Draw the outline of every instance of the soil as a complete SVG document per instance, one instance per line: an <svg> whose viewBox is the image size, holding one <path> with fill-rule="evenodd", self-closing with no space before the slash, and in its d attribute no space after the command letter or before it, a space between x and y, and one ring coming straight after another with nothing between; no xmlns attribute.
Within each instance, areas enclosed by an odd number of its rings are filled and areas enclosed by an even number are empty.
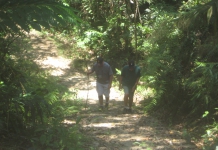
<svg viewBox="0 0 218 150"><path fill-rule="evenodd" d="M82 118L80 122L80 130L86 137L90 137L90 140L83 146L84 150L195 150L199 149L191 140L191 138L185 135L184 132L177 129L173 129L168 127L159 120L152 116L145 114L141 108L140 102L144 99L139 97L140 93L135 94L133 112L129 114L123 113L123 93L114 86L111 89L109 109L101 111L98 110L98 103L97 94L95 88L95 80L93 75L89 78L82 73L72 68L72 59L69 59L62 56L58 56L58 48L53 41L46 37L41 36L35 31L29 34L34 51L31 51L31 58L42 68L49 70L50 74L59 78L60 83L68 87L71 92L77 92L77 97L86 103L86 107L78 115ZM74 124L73 118L68 118L64 120L66 124Z"/></svg>

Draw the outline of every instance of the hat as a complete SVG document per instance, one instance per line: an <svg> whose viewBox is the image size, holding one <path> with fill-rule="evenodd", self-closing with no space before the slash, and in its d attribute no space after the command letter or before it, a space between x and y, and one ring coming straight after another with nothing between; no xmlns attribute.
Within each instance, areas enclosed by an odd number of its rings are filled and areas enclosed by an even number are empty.
<svg viewBox="0 0 218 150"><path fill-rule="evenodd" d="M102 57L98 57L97 59L97 63L101 63L99 64L103 63L103 58Z"/></svg>
<svg viewBox="0 0 218 150"><path fill-rule="evenodd" d="M129 67L134 67L135 65L134 61L129 61L128 63Z"/></svg>

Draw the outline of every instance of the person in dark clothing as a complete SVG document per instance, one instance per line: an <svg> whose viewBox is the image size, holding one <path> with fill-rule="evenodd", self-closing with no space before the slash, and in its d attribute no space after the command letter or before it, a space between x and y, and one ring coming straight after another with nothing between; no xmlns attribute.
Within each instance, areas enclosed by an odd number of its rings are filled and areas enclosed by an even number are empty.
<svg viewBox="0 0 218 150"><path fill-rule="evenodd" d="M126 65L122 68L121 73L119 88L119 89L123 88L124 92L124 113L132 112L132 108L134 93L137 87L139 80L141 76L141 74L140 67L134 64L136 63L132 60L128 62L128 65Z"/></svg>
<svg viewBox="0 0 218 150"><path fill-rule="evenodd" d="M109 99L110 89L112 84L113 74L111 67L108 63L104 61L102 57L98 57L97 60L97 61L93 66L90 71L87 72L87 76L88 75L94 72L95 72L96 76L96 88L98 95L98 97L101 111L103 108L103 95L104 95L106 100L105 107L108 108L109 103Z"/></svg>

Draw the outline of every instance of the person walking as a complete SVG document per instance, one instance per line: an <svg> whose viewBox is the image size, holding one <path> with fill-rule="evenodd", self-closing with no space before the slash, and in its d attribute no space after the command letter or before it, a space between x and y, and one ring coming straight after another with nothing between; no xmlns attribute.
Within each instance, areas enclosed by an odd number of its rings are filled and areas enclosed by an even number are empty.
<svg viewBox="0 0 218 150"><path fill-rule="evenodd" d="M141 74L140 67L134 64L136 63L132 60L130 61L128 61L128 65L126 65L122 68L121 73L121 75L119 85L119 89L123 88L124 92L124 113L130 113L132 112L132 108L134 93L137 87L139 80L141 76Z"/></svg>
<svg viewBox="0 0 218 150"><path fill-rule="evenodd" d="M103 110L103 95L105 96L105 100L106 100L105 104L105 108L109 109L108 108L109 104L109 99L110 89L112 85L113 75L113 73L111 67L108 63L104 61L102 57L98 57L97 60L97 62L92 66L91 70L87 72L87 76L88 75L94 72L95 72L96 76L96 90L98 94L99 103L100 107L100 110Z"/></svg>

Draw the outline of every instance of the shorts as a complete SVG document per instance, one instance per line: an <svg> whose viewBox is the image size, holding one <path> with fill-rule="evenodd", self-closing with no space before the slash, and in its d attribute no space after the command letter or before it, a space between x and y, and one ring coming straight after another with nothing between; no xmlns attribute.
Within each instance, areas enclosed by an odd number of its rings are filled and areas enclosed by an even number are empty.
<svg viewBox="0 0 218 150"><path fill-rule="evenodd" d="M98 82L96 82L96 89L99 97L100 96L105 95L105 97L109 97L110 91L109 87L108 89L109 85L110 84L102 84Z"/></svg>
<svg viewBox="0 0 218 150"><path fill-rule="evenodd" d="M125 95L127 94L130 95L134 95L134 93L135 91L132 92L132 87L124 86L123 87Z"/></svg>

